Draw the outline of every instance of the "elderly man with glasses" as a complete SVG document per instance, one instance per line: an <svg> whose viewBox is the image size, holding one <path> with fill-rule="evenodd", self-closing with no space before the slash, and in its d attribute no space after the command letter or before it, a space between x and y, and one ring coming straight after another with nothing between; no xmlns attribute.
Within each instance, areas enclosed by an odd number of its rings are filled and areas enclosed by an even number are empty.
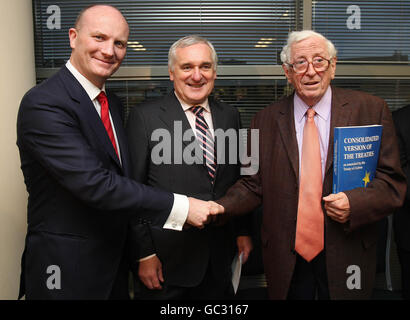
<svg viewBox="0 0 410 320"><path fill-rule="evenodd" d="M335 46L322 35L309 30L291 33L281 55L284 71L289 83L295 88L295 93L274 103L258 113L252 121L251 129L259 129L259 173L243 178L230 188L225 196L217 201L224 207L225 215L221 219L246 213L263 203L262 241L265 272L267 277L269 298L274 299L367 299L371 297L376 269L377 221L391 213L402 204L406 188L404 175L400 167L399 153L390 111L384 100L366 93L333 87L329 84L335 76L337 58ZM332 194L333 152L334 127L367 125L382 124L383 128L378 164L375 177L367 187Z"/></svg>

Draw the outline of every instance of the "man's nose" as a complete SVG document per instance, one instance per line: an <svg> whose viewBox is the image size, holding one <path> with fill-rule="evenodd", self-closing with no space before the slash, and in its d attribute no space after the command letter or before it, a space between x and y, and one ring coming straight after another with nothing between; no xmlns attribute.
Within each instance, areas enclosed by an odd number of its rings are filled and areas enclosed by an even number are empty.
<svg viewBox="0 0 410 320"><path fill-rule="evenodd" d="M313 66L313 63L308 63L308 65L307 69L306 74L310 76L314 76L316 73L316 71Z"/></svg>
<svg viewBox="0 0 410 320"><path fill-rule="evenodd" d="M106 41L102 46L101 52L102 52L104 56L108 57L112 57L114 54L114 44L109 42L110 41Z"/></svg>
<svg viewBox="0 0 410 320"><path fill-rule="evenodd" d="M195 67L193 70L192 79L195 81L200 81L202 77L201 71L199 67Z"/></svg>

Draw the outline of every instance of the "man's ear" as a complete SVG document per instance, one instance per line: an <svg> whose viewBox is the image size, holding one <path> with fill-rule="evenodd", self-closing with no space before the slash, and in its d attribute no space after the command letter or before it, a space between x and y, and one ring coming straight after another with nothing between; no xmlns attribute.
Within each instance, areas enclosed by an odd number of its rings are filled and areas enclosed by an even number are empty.
<svg viewBox="0 0 410 320"><path fill-rule="evenodd" d="M70 42L70 46L73 50L75 48L75 44L78 34L77 35L77 30L74 28L70 28L69 31L69 38Z"/></svg>
<svg viewBox="0 0 410 320"><path fill-rule="evenodd" d="M289 68L286 64L282 64L282 67L284 71L286 77L289 83L291 83L290 79L290 75L289 72L290 74Z"/></svg>
<svg viewBox="0 0 410 320"><path fill-rule="evenodd" d="M330 67L331 69L331 79L333 80L335 78L336 66L337 61L337 57L333 57L335 58L332 58Z"/></svg>
<svg viewBox="0 0 410 320"><path fill-rule="evenodd" d="M214 68L214 73L213 80L216 80L217 76L217 68Z"/></svg>
<svg viewBox="0 0 410 320"><path fill-rule="evenodd" d="M174 76L172 71L171 68L168 69L170 81L174 81Z"/></svg>

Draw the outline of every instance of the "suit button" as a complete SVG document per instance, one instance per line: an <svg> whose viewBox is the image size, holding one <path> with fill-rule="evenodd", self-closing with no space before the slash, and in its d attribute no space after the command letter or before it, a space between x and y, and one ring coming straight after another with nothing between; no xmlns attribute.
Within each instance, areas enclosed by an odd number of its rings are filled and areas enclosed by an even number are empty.
<svg viewBox="0 0 410 320"><path fill-rule="evenodd" d="M296 251L293 249L290 250L293 255L296 255Z"/></svg>

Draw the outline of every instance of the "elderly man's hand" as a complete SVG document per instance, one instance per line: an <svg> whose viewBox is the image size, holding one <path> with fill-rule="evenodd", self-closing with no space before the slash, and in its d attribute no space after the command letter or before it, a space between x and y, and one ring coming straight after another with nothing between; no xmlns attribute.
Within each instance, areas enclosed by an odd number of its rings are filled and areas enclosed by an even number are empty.
<svg viewBox="0 0 410 320"><path fill-rule="evenodd" d="M249 236L238 236L236 240L239 254L243 253L242 264L246 263L250 254L253 249L253 245L252 238Z"/></svg>
<svg viewBox="0 0 410 320"><path fill-rule="evenodd" d="M211 210L211 214L214 215L223 214L225 212L225 208L221 205L213 201L208 201L211 207L210 210Z"/></svg>
<svg viewBox="0 0 410 320"><path fill-rule="evenodd" d="M325 202L325 207L327 215L332 219L337 222L342 223L349 221L350 217L350 206L348 198L345 193L341 192L335 194L331 194L322 198Z"/></svg>

